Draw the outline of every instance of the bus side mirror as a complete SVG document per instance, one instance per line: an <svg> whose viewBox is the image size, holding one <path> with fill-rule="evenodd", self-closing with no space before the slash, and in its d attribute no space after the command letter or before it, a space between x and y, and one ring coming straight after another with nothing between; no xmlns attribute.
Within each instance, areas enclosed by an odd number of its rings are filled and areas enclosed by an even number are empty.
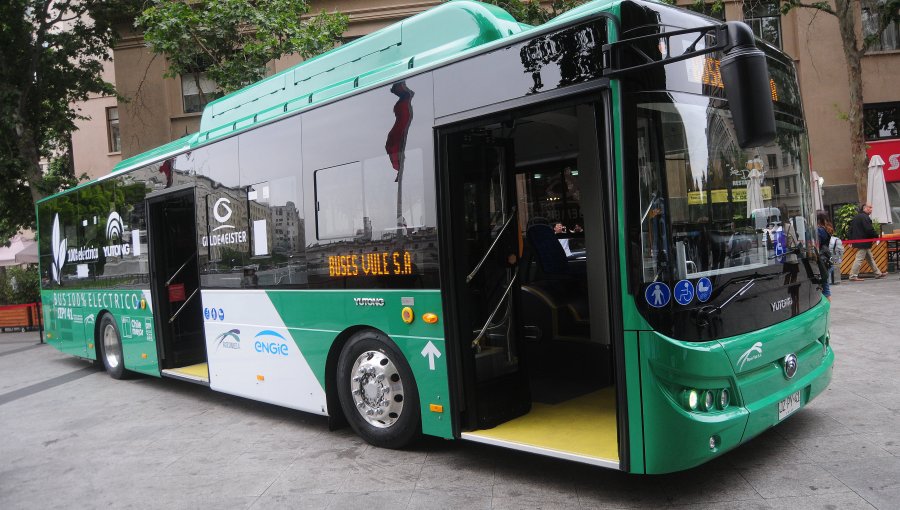
<svg viewBox="0 0 900 510"><path fill-rule="evenodd" d="M726 28L729 42L725 49L720 68L726 96L731 112L740 148L758 147L769 143L775 139L774 109L772 100L769 77L765 54L756 47L752 31L748 25L742 22L726 22Z"/></svg>

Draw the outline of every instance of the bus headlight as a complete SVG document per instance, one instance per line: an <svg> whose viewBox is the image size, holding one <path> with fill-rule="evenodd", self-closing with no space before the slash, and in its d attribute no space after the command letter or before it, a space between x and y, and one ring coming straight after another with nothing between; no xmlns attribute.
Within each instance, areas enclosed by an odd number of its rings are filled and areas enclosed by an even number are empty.
<svg viewBox="0 0 900 510"><path fill-rule="evenodd" d="M699 401L699 395L697 389L687 389L683 391L682 398L682 403L688 410L693 411L697 409Z"/></svg>
<svg viewBox="0 0 900 510"><path fill-rule="evenodd" d="M720 409L725 409L730 403L730 396L729 392L727 388L724 388L719 391L717 402L717 407Z"/></svg>
<svg viewBox="0 0 900 510"><path fill-rule="evenodd" d="M716 402L715 397L712 390L705 390L702 394L702 398L700 402L701 409L704 411L709 411L713 409Z"/></svg>

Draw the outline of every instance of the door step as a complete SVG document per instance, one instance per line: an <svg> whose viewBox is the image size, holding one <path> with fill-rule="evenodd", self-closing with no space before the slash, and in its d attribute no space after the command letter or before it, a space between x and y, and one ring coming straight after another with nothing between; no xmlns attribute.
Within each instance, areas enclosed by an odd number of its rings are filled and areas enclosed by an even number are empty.
<svg viewBox="0 0 900 510"><path fill-rule="evenodd" d="M614 387L610 387L554 405L533 403L531 411L527 414L501 424L493 428L461 433L462 439L584 463L617 469L619 468L618 445Z"/></svg>
<svg viewBox="0 0 900 510"><path fill-rule="evenodd" d="M209 386L209 380L208 363L202 363L183 367L164 369L160 372L164 377L168 377L183 380L197 384Z"/></svg>

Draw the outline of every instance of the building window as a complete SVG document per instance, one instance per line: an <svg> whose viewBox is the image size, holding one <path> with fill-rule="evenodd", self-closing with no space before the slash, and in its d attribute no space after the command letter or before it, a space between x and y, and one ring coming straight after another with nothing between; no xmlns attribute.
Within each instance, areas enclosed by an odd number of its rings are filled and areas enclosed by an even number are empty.
<svg viewBox="0 0 900 510"><path fill-rule="evenodd" d="M886 0L866 0L862 9L862 18L863 34L864 38L868 38L876 33L879 27L879 12ZM880 38L876 39L868 49L870 51L883 51L900 50L900 22L894 20L889 23Z"/></svg>
<svg viewBox="0 0 900 510"><path fill-rule="evenodd" d="M215 82L206 76L206 74L201 72L196 74L182 75L181 79L183 102L183 109L184 113L194 113L201 112L206 104L213 100L221 95Z"/></svg>
<svg viewBox="0 0 900 510"><path fill-rule="evenodd" d="M778 159L776 154L768 154L767 156L767 160L769 168L773 169L777 169L778 167Z"/></svg>
<svg viewBox="0 0 900 510"><path fill-rule="evenodd" d="M106 118L108 141L108 151L111 153L121 152L121 140L119 124L119 116L117 107L106 108Z"/></svg>
<svg viewBox="0 0 900 510"><path fill-rule="evenodd" d="M725 13L724 2L716 2L712 3L692 3L682 7L685 7L690 10L713 18L721 21L725 21Z"/></svg>
<svg viewBox="0 0 900 510"><path fill-rule="evenodd" d="M744 3L744 21L750 26L757 37L780 49L782 47L781 42L781 35L780 14L778 2L767 1L763 0L752 0Z"/></svg>
<svg viewBox="0 0 900 510"><path fill-rule="evenodd" d="M864 105L864 122L865 138L872 141L884 139L900 138L898 131L900 128L900 119L897 118L900 113L900 102L893 103L880 103Z"/></svg>

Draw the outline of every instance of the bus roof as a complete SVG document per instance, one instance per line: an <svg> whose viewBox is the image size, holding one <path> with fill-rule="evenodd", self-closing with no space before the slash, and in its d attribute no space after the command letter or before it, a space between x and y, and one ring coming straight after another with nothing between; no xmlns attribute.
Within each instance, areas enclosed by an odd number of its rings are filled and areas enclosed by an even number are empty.
<svg viewBox="0 0 900 510"><path fill-rule="evenodd" d="M348 95L416 73L439 62L455 59L475 51L489 51L491 43L510 38L530 37L532 32L548 30L600 11L605 11L624 0L596 0L573 9L538 27L519 23L506 11L496 6L471 0L452 0L324 53L207 104L202 113L200 131L122 161L110 173L95 180L102 180L188 150L257 125Z"/></svg>
<svg viewBox="0 0 900 510"><path fill-rule="evenodd" d="M120 162L112 172L136 167L157 159L181 145L192 147L272 119L287 115L374 84L388 82L421 67L483 45L524 31L532 27L519 23L500 7L468 0L460 0L445 3L331 50L211 102L204 108L198 133Z"/></svg>

